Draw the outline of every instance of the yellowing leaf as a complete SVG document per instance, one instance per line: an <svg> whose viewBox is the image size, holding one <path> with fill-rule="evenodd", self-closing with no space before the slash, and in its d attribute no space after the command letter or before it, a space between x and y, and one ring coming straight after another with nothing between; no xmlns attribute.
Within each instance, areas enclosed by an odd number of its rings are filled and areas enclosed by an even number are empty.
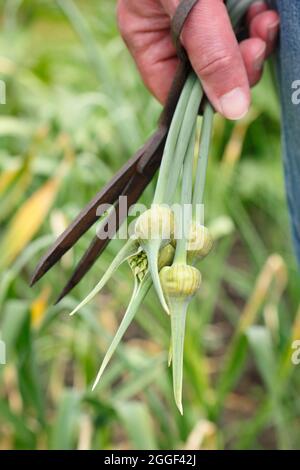
<svg viewBox="0 0 300 470"><path fill-rule="evenodd" d="M11 184L14 180L18 173L18 170L14 169L12 170L8 170L3 172L0 176L0 194L1 194L7 190L7 189Z"/></svg>
<svg viewBox="0 0 300 470"><path fill-rule="evenodd" d="M243 333L255 323L258 314L264 302L266 302L268 297L272 292L271 287L276 293L276 297L279 301L287 284L288 276L286 264L281 256L277 254L272 254L267 260L263 268L256 281L254 289L240 317L239 324L237 331L237 334Z"/></svg>
<svg viewBox="0 0 300 470"><path fill-rule="evenodd" d="M31 173L25 170L13 183L4 196L0 200L0 222L7 220L14 212L19 203L22 201L25 192L31 183L32 177Z"/></svg>
<svg viewBox="0 0 300 470"><path fill-rule="evenodd" d="M0 252L1 256L0 263L0 267L5 268L10 265L24 248L32 239L43 223L56 195L61 179L62 178L57 176L47 182L38 190L22 205L13 218L0 244Z"/></svg>
<svg viewBox="0 0 300 470"><path fill-rule="evenodd" d="M44 288L41 293L32 303L30 309L31 318L31 322L34 327L38 327L40 324L47 309L48 305L48 300L50 292L50 290L49 286L45 288Z"/></svg>
<svg viewBox="0 0 300 470"><path fill-rule="evenodd" d="M214 423L211 422L204 419L201 419L194 427L189 435L185 445L184 446L184 450L217 450L217 429Z"/></svg>
<svg viewBox="0 0 300 470"><path fill-rule="evenodd" d="M32 179L31 164L33 157L29 154L24 157L22 164L19 162L15 167L5 170L0 176L0 193L1 197L0 202L0 222L4 221L12 214L19 203L23 199L25 191L26 191Z"/></svg>
<svg viewBox="0 0 300 470"><path fill-rule="evenodd" d="M234 127L231 137L226 147L224 152L222 164L230 167L234 167L236 163L240 160L245 139L246 134L251 124L258 116L257 112L252 111L248 113L247 117L237 122Z"/></svg>

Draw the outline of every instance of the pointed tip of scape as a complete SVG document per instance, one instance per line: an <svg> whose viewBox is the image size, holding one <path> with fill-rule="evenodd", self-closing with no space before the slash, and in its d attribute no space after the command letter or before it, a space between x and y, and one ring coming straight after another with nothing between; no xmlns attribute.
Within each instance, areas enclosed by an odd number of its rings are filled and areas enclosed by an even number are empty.
<svg viewBox="0 0 300 470"><path fill-rule="evenodd" d="M182 402L176 402L176 405L181 415L183 416L183 409Z"/></svg>

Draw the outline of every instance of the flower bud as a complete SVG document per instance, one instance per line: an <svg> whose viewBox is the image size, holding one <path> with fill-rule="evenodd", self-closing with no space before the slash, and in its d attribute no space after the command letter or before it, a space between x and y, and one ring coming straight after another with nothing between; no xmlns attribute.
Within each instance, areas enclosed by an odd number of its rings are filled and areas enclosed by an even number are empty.
<svg viewBox="0 0 300 470"><path fill-rule="evenodd" d="M140 216L137 220L135 227L135 234L136 238L142 241L151 240L160 240L168 242L172 237L174 233L174 217L173 212L169 208L162 205L154 205L142 214Z"/></svg>
<svg viewBox="0 0 300 470"><path fill-rule="evenodd" d="M130 267L132 271L134 276L141 282L144 278L148 270L148 262L146 253L144 251L140 251L139 253L129 258L128 261ZM159 253L158 260L158 268L159 272L164 266L171 266L174 256L175 250L171 244L168 244L161 249Z"/></svg>
<svg viewBox="0 0 300 470"><path fill-rule="evenodd" d="M188 261L193 261L201 259L208 255L212 248L213 244L213 239L207 227L197 223L193 223L191 227L190 234L187 247Z"/></svg>
<svg viewBox="0 0 300 470"><path fill-rule="evenodd" d="M129 266L130 266L134 276L141 282L144 278L146 274L148 267L147 257L145 253L146 252L141 251L141 252L128 259Z"/></svg>
<svg viewBox="0 0 300 470"><path fill-rule="evenodd" d="M201 274L199 270L191 266L182 264L174 264L170 267L164 267L160 272L160 279L163 291L167 299L174 298L189 298L195 295L199 288L201 284Z"/></svg>
<svg viewBox="0 0 300 470"><path fill-rule="evenodd" d="M188 265L176 263L169 267L164 267L160 272L160 279L162 287L169 309L171 321L171 346L172 354L173 384L174 396L176 404L181 414L183 414L182 401L183 364L184 334L185 336L185 324L188 305L191 297L195 295L199 288L201 283L201 275L198 269Z"/></svg>
<svg viewBox="0 0 300 470"><path fill-rule="evenodd" d="M160 271L163 267L168 266L172 264L174 258L175 250L173 246L169 243L162 248L159 253L158 260L158 270Z"/></svg>

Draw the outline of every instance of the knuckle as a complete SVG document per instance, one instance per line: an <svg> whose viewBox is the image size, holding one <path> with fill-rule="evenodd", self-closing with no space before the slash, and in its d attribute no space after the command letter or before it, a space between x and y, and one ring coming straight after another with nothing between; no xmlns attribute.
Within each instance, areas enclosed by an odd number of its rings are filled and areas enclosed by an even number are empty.
<svg viewBox="0 0 300 470"><path fill-rule="evenodd" d="M199 67L199 73L205 78L216 74L225 73L231 70L236 62L235 57L227 52L219 51L214 53L210 54L203 58L203 60Z"/></svg>

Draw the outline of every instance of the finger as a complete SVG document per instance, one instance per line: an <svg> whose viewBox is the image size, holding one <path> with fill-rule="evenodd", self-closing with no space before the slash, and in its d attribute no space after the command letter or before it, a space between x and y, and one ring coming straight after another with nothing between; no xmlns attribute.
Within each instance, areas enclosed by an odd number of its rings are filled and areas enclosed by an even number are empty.
<svg viewBox="0 0 300 470"><path fill-rule="evenodd" d="M122 36L128 48L134 59L138 69L145 84L154 96L163 104L166 100L175 72L178 62L176 51L171 38L170 31L170 19L158 1L150 0L142 5L140 1L126 0L119 0L117 12L118 25Z"/></svg>
<svg viewBox="0 0 300 470"><path fill-rule="evenodd" d="M266 56L269 56L274 49L276 45L279 30L280 22L279 16L276 12L272 10L268 10L255 16L252 20L250 24L250 36L260 38L265 41L267 45Z"/></svg>
<svg viewBox="0 0 300 470"><path fill-rule="evenodd" d="M250 25L251 22L254 17L258 15L258 14L268 10L268 8L267 4L263 1L257 1L250 6L247 13L247 23Z"/></svg>
<svg viewBox="0 0 300 470"><path fill-rule="evenodd" d="M149 91L163 104L166 100L173 81L178 63L177 55L169 34L156 34L155 41L151 41L143 51L134 52L134 50L131 51L142 78Z"/></svg>
<svg viewBox="0 0 300 470"><path fill-rule="evenodd" d="M262 75L266 51L266 43L262 39L258 38L252 38L244 40L240 44L240 49L244 62L247 73L250 86L254 86L260 79Z"/></svg>
<svg viewBox="0 0 300 470"><path fill-rule="evenodd" d="M250 92L247 74L239 47L232 28L225 5L221 0L201 0L194 8L189 16L183 29L182 40L194 69L200 78L206 92L215 109L229 119L239 119L247 113L250 103Z"/></svg>

